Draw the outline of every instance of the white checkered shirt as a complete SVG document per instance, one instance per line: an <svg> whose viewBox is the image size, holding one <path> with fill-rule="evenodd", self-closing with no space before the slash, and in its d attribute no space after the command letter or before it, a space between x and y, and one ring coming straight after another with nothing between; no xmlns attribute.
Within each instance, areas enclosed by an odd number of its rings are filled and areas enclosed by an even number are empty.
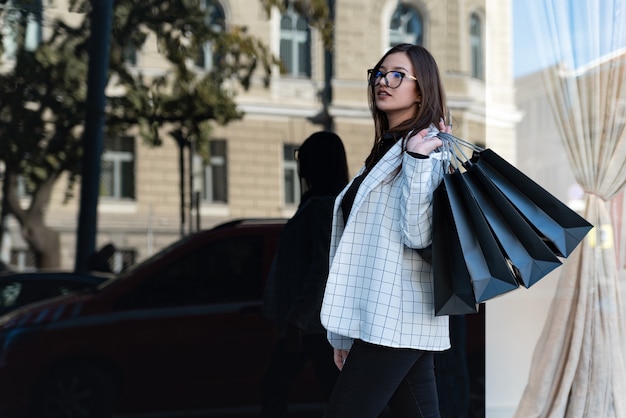
<svg viewBox="0 0 626 418"><path fill-rule="evenodd" d="M402 152L401 141L398 141L373 168L363 181L356 195L348 220L344 226L341 211L341 201L349 185L335 200L330 253L330 268L321 311L321 320L328 333L328 339L334 348L349 349L355 338L371 343L390 347L440 351L450 347L447 316L436 317L434 313L432 273L431 267L414 249L427 247L431 242L432 208L432 194L442 177L441 161L435 158L419 159ZM401 160L402 170L393 177Z"/></svg>

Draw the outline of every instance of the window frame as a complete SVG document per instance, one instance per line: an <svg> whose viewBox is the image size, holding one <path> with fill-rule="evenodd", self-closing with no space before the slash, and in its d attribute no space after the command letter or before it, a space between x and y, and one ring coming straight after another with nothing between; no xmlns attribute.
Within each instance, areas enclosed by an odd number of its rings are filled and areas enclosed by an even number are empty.
<svg viewBox="0 0 626 418"><path fill-rule="evenodd" d="M200 8L207 13L205 19L205 24L210 27L215 31L220 31L222 32L226 30L226 14L223 6L218 0L200 0ZM194 59L194 65L203 71L209 72L213 70L215 61L215 57L213 53L213 44L211 41L207 41L198 50L196 59Z"/></svg>
<svg viewBox="0 0 626 418"><path fill-rule="evenodd" d="M294 154L299 145L291 143L284 143L283 148L283 203L288 206L293 205L298 205L300 202L301 189L300 180L298 173L298 164Z"/></svg>
<svg viewBox="0 0 626 418"><path fill-rule="evenodd" d="M136 200L136 159L137 153L136 149L135 138L130 136L125 136L118 139L120 141L131 141L132 145L130 150L120 150L106 149L107 146L111 147L119 142L114 139L105 139L105 148L102 153L101 158L101 166L105 167L107 162L112 164L111 177L111 194L104 194L105 189L103 184L104 168L101 169L99 184L99 196L104 199L115 200ZM126 179L124 163L130 163L132 175L130 179ZM130 189L131 193L125 195L125 189ZM125 182L130 182L130 187L125 187Z"/></svg>
<svg viewBox="0 0 626 418"><path fill-rule="evenodd" d="M425 22L424 15L420 9L411 4L404 2L399 2L390 15L387 28L388 34L388 47L390 48L401 43L411 43L424 46L425 44ZM412 14L411 19L406 22L402 22L397 29L393 29L392 26L394 19L399 18L402 20L398 15L402 9L406 9L402 16L405 16L410 13ZM415 27L416 25L418 27L419 33L405 31L411 21L416 21Z"/></svg>
<svg viewBox="0 0 626 418"><path fill-rule="evenodd" d="M470 73L472 77L481 80L485 80L485 71L484 24L484 20L477 11L470 14L469 25L470 59Z"/></svg>
<svg viewBox="0 0 626 418"><path fill-rule="evenodd" d="M285 67L289 76L301 78L312 78L312 36L310 26L306 18L295 11L290 5L285 12L279 16L279 56ZM283 23L288 19L291 23L289 28L283 27ZM290 56L286 56L288 51ZM304 28L300 27L303 24Z"/></svg>
<svg viewBox="0 0 626 418"><path fill-rule="evenodd" d="M224 139L213 139L209 141L209 146L210 152L209 159L206 163L199 154L195 154L194 161L195 166L194 170L196 178L200 177L199 182L194 182L197 187L195 191L200 193L201 202L212 204L227 204L229 200L228 167L228 142ZM216 188L224 191L216 190L215 181L220 181L221 184ZM222 180L217 179L215 178L222 178Z"/></svg>

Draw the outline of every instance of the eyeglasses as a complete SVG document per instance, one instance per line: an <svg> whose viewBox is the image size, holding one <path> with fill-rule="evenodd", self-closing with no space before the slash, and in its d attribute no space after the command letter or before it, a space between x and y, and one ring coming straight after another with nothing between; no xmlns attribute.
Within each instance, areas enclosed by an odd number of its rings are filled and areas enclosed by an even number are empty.
<svg viewBox="0 0 626 418"><path fill-rule="evenodd" d="M417 82L417 78L411 75L402 72L396 71L389 71L385 73L379 70L369 69L367 71L368 77L368 81L369 85L374 86L379 85L381 78L384 78L385 83L388 87L393 89L398 88L401 84L403 79L407 77Z"/></svg>

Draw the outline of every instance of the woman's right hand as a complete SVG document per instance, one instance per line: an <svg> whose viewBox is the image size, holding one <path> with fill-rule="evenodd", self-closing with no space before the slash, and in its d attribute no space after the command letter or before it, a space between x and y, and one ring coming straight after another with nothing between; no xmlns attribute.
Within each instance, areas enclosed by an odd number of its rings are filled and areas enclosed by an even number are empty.
<svg viewBox="0 0 626 418"><path fill-rule="evenodd" d="M338 368L341 371L349 353L349 350L346 350L334 349L334 360L335 364Z"/></svg>
<svg viewBox="0 0 626 418"><path fill-rule="evenodd" d="M427 156L433 151L441 146L443 141L435 136L429 136L429 129L424 129L408 139L407 144L407 150L416 153ZM439 132L451 133L451 125L446 126L442 118L439 124Z"/></svg>

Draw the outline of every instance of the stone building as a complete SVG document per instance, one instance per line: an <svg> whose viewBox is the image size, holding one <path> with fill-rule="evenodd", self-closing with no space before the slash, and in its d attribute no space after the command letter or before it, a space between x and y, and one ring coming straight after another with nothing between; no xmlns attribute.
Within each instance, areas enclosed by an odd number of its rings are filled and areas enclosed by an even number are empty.
<svg viewBox="0 0 626 418"><path fill-rule="evenodd" d="M273 73L269 89L259 82L236 97L245 118L223 127L215 126L211 146L211 158L207 166L184 149L185 170L182 176L186 192L182 195L178 143L164 135L164 145L155 149L145 146L138 137L106 138L102 160L97 245L113 242L118 249L116 269L141 260L193 230L210 227L228 220L245 217L289 217L296 209L299 195L294 150L311 133L324 128L324 115L329 113L336 133L345 141L351 174L356 174L373 144L373 125L367 102L366 73L390 45L402 42L421 43L431 51L438 62L443 76L456 135L491 147L510 160L515 160L515 126L518 117L515 108L511 56L510 2L495 0L334 0L335 36L333 53L325 53L320 34L309 26L292 9L282 16L277 9L266 15L258 0L202 0L217 21L245 26L285 62L287 74ZM74 264L79 198L62 204L64 182L60 181L47 214L47 223L62 234L62 268L72 269ZM164 71L165 65L154 43L137 52L133 66L146 73ZM9 222L10 263L18 269L29 265L28 251L14 222ZM320 95L326 85L330 86L332 101L324 105ZM63 13L60 1L46 8L46 13ZM204 72L212 66L209 53L197 69Z"/></svg>

